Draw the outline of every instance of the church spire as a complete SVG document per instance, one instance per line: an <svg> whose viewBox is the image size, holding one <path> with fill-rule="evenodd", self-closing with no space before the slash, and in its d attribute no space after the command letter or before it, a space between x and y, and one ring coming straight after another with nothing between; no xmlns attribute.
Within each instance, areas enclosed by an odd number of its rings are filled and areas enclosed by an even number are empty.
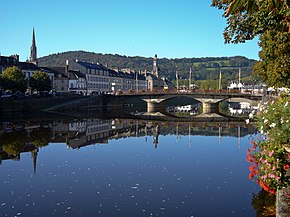
<svg viewBox="0 0 290 217"><path fill-rule="evenodd" d="M30 51L30 62L35 64L36 66L37 64L37 49L35 39L35 32L33 27L32 39L32 43Z"/></svg>

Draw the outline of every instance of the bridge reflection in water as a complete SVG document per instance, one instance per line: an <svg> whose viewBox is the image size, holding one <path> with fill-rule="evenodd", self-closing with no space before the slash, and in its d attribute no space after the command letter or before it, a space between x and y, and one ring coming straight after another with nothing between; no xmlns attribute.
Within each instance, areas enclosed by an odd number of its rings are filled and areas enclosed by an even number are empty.
<svg viewBox="0 0 290 217"><path fill-rule="evenodd" d="M89 118L69 119L71 118L44 119L9 121L2 122L0 126L0 161L10 159L20 160L20 153L25 152L31 152L34 166L34 170L36 173L36 159L39 148L47 145L50 143L65 143L70 148L77 149L85 146L99 144L107 144L109 140L130 137L144 137L146 142L150 137L154 148L157 148L159 141L159 135L165 136L175 134L177 140L181 135L185 135L189 136L189 145L191 144L190 137L194 135L205 135L218 136L219 140L224 136L231 136L236 137L238 144L240 138L254 132L254 127L238 120L233 121L211 121L214 119L202 118L203 121L177 121L177 119L171 119L168 117L162 121L150 116L150 119L123 119L119 118L109 119Z"/></svg>

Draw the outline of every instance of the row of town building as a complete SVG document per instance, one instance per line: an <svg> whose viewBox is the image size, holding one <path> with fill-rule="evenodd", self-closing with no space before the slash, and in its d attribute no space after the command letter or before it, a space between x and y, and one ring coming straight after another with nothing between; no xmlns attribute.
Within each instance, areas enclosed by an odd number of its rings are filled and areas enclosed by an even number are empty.
<svg viewBox="0 0 290 217"><path fill-rule="evenodd" d="M9 67L16 66L22 71L28 81L33 74L37 71L42 71L48 74L52 82L52 91L55 93L72 93L86 95L109 93L113 93L117 91L143 91L159 89L174 89L174 85L164 77L162 79L159 75L159 71L157 55L156 54L153 60L153 67L152 72L137 72L125 70L117 70L111 69L99 63L87 62L79 60L67 60L63 67L42 67L38 66L37 55L37 50L35 38L35 33L33 28L32 39L32 43L30 57L29 61L23 62L19 61L19 55L5 56L0 56L0 77L5 69Z"/></svg>
<svg viewBox="0 0 290 217"><path fill-rule="evenodd" d="M41 67L29 62L20 62L18 54L8 57L4 56L0 56L0 76L6 68L13 66L18 66L25 76L25 78L29 80L32 75L37 71L42 71L48 74L52 82L52 90L56 93L72 93L86 95L109 93L113 93L117 91L144 91L158 89L174 89L174 85L165 78L160 78L156 72L142 72L124 71L111 69L99 63L87 62L78 60L66 61L65 67ZM157 57L155 57L153 61L157 61Z"/></svg>

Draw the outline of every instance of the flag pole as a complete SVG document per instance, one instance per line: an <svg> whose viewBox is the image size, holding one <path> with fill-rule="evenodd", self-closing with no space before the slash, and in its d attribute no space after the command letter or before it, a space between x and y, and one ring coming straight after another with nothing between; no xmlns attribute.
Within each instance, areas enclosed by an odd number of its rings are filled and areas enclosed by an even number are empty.
<svg viewBox="0 0 290 217"><path fill-rule="evenodd" d="M219 76L219 91L221 91L221 85L222 73L220 69Z"/></svg>

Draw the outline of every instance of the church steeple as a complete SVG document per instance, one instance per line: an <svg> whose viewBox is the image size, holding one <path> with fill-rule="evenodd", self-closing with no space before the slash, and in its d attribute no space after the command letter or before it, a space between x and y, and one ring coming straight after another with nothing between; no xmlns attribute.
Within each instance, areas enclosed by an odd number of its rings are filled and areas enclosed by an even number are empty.
<svg viewBox="0 0 290 217"><path fill-rule="evenodd" d="M32 43L30 51L30 62L35 64L36 66L37 64L37 49L35 39L35 32L33 27L32 39Z"/></svg>

